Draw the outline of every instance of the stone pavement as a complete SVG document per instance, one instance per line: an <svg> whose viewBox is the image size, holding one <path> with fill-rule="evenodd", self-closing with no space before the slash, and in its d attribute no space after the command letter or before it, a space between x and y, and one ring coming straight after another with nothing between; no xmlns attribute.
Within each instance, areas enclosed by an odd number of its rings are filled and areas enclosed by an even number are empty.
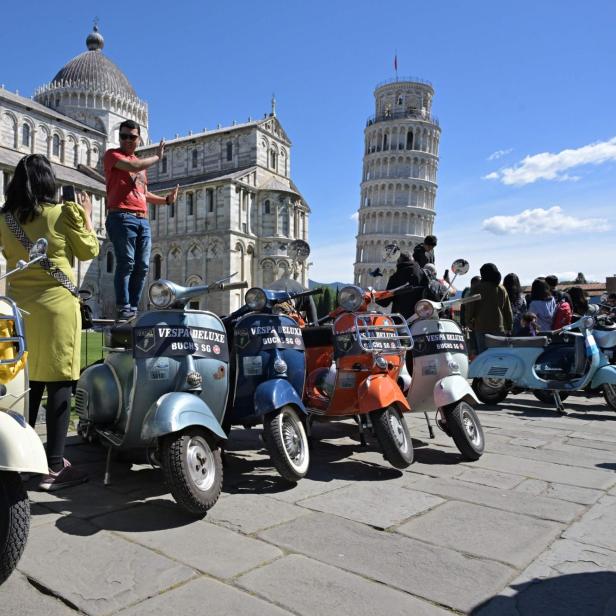
<svg viewBox="0 0 616 616"><path fill-rule="evenodd" d="M579 615L616 615L616 416L598 399L571 398L565 403L571 414L562 418L530 396L513 396L499 407L478 409L487 439L487 452L477 463L462 463L453 442L440 432L430 441L422 415L409 417L417 461L404 473L388 467L374 447L360 447L352 423L318 425L309 476L292 488L274 473L255 431L235 430L226 465L224 494L204 520L195 521L180 511L166 491L160 472L145 465L115 463L112 487L102 486L104 450L72 438L67 457L89 469L90 483L53 495L31 490L33 520L29 542L17 572L0 588L0 614L60 616L75 614L138 616L156 614L259 616L272 615L356 615L419 616L470 613L482 616Z"/></svg>

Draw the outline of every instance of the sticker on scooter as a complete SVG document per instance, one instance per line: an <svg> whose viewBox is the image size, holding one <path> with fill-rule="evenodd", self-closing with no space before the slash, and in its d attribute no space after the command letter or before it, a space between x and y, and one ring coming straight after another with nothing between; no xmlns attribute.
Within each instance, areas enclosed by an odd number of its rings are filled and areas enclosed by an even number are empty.
<svg viewBox="0 0 616 616"><path fill-rule="evenodd" d="M416 357L444 353L467 353L466 345L463 334L459 333L439 332L432 334L422 334L414 336L414 342L413 355Z"/></svg>
<svg viewBox="0 0 616 616"><path fill-rule="evenodd" d="M262 362L262 356L246 356L242 358L244 375L249 376L259 376L263 373Z"/></svg>
<svg viewBox="0 0 616 616"><path fill-rule="evenodd" d="M191 354L196 357L213 358L228 362L228 351L225 332L201 327L177 327L157 326L155 327L142 327L134 328L133 333L134 341L133 352L134 358L139 358L185 356Z"/></svg>
<svg viewBox="0 0 616 616"><path fill-rule="evenodd" d="M249 332L253 339L260 341L260 349L265 350L265 349L284 348L304 350L304 346L300 328L295 326L281 324L271 325L256 325L249 328Z"/></svg>
<svg viewBox="0 0 616 616"><path fill-rule="evenodd" d="M165 380L169 378L170 368L170 363L168 359L162 357L153 360L149 368L148 375L150 380Z"/></svg>

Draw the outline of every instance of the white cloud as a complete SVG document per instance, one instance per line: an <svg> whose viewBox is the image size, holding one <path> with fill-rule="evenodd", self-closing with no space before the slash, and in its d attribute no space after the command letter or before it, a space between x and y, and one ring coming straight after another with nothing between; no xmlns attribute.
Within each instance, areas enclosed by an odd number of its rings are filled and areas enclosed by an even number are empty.
<svg viewBox="0 0 616 616"><path fill-rule="evenodd" d="M616 136L610 140L587 145L576 149L566 149L556 153L545 152L525 157L519 164L504 168L486 175L483 179L495 179L506 185L524 185L536 182L540 179L562 181L573 181L578 180L579 176L567 175L567 170L584 165L597 165L616 160Z"/></svg>
<svg viewBox="0 0 616 616"><path fill-rule="evenodd" d="M560 206L554 206L548 209L540 208L525 210L518 214L509 216L495 216L484 220L482 224L483 229L497 235L526 234L554 234L585 231L602 232L609 230L610 226L604 218L578 218L565 214Z"/></svg>
<svg viewBox="0 0 616 616"><path fill-rule="evenodd" d="M353 220L357 221L359 217L359 212L356 212L351 215L348 217L352 220Z"/></svg>
<svg viewBox="0 0 616 616"><path fill-rule="evenodd" d="M513 151L513 150L514 149L510 148L508 149L494 151L490 156L486 159L490 161L494 160L497 160L505 156Z"/></svg>

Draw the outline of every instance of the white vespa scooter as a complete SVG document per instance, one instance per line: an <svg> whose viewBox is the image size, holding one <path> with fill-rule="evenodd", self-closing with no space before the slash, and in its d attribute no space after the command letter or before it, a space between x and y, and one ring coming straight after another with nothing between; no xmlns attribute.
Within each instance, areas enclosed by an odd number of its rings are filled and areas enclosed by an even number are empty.
<svg viewBox="0 0 616 616"><path fill-rule="evenodd" d="M419 300L416 305L414 314L408 320L414 344L412 354L412 375L403 375L401 385L406 394L412 412L424 412L428 425L430 437L434 436L427 413L434 411L436 424L452 438L463 457L469 460L477 460L484 452L485 440L481 425L472 405L479 402L467 380L468 368L468 356L464 336L458 322L440 317L438 312L480 299L479 294L474 296L443 301ZM461 258L452 263L451 269L455 276L467 274L470 264Z"/></svg>
<svg viewBox="0 0 616 616"><path fill-rule="evenodd" d="M48 470L46 454L40 438L28 423L28 398L29 386L23 325L21 314L15 302L6 296L0 296L0 585L11 575L21 557L27 541L30 523L30 507L27 493L19 473L47 474ZM39 239L33 246L29 255L29 261L18 261L16 268L0 276L2 280L40 260L46 256L47 243L46 239Z"/></svg>

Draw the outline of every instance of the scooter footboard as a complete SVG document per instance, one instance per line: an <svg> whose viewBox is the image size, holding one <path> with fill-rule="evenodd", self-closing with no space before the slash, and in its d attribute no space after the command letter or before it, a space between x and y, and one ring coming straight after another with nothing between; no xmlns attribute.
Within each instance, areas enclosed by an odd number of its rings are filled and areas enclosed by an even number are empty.
<svg viewBox="0 0 616 616"><path fill-rule="evenodd" d="M360 413L368 413L378 409L386 408L391 405L396 405L401 411L405 412L410 411L409 404L397 383L385 374L369 375L360 385L357 393L359 404L359 409Z"/></svg>
<svg viewBox="0 0 616 616"><path fill-rule="evenodd" d="M286 405L291 405L299 409L302 413L306 414L307 412L303 403L299 395L295 389L287 380L280 378L265 381L258 385L254 395L254 400L255 414L260 415L264 415L280 408Z"/></svg>
<svg viewBox="0 0 616 616"><path fill-rule="evenodd" d="M190 426L202 426L211 432L222 441L228 439L215 415L204 401L196 395L184 392L171 392L160 397L156 403L151 406L145 417L141 432L141 439L149 441L168 434L179 432Z"/></svg>
<svg viewBox="0 0 616 616"><path fill-rule="evenodd" d="M451 375L441 379L435 384L434 391L434 400L436 408L443 408L455 403L462 401L468 402L471 405L480 403L467 380L460 375Z"/></svg>

